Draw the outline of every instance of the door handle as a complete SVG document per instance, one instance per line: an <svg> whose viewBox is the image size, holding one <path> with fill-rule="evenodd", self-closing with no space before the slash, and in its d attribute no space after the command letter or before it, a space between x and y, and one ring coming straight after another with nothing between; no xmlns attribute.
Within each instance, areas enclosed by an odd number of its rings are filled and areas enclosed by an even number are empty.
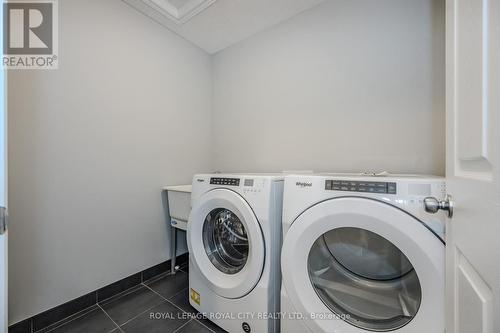
<svg viewBox="0 0 500 333"><path fill-rule="evenodd" d="M6 207L0 207L0 235L2 235L6 232L8 224L8 213Z"/></svg>
<svg viewBox="0 0 500 333"><path fill-rule="evenodd" d="M449 218L453 218L454 208L454 203L452 199L451 195L447 195L445 199L443 200L439 200L434 197L426 197L423 202L424 204L425 211L429 213L434 214L441 210L446 211Z"/></svg>

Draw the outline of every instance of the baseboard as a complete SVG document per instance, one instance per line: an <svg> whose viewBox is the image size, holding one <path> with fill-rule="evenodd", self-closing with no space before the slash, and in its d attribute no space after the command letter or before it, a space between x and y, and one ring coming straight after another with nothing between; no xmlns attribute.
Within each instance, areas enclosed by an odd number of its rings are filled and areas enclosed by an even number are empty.
<svg viewBox="0 0 500 333"><path fill-rule="evenodd" d="M39 331L51 325L88 308L140 284L156 276L164 273L170 270L171 260L166 261L124 278L111 284L58 306L43 312L32 317L12 325L9 328L9 333L30 333ZM176 260L177 264L182 265L188 261L188 254L179 255Z"/></svg>

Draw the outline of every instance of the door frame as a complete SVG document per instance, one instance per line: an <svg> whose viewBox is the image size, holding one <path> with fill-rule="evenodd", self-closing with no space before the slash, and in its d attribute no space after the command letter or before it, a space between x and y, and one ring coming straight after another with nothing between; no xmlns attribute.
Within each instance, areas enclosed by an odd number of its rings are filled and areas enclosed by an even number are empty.
<svg viewBox="0 0 500 333"><path fill-rule="evenodd" d="M2 102L0 114L0 195L0 206L6 207L6 215L8 212L7 208L8 206L8 148L7 144L8 138L8 93L7 95L8 83L7 79L8 73L1 65L0 72L1 70L0 78L2 94ZM0 236L0 311L0 328L6 332L8 329L8 232L6 229L4 234ZM3 27L3 4L0 8L0 19ZM3 32L0 36L0 45L3 45Z"/></svg>

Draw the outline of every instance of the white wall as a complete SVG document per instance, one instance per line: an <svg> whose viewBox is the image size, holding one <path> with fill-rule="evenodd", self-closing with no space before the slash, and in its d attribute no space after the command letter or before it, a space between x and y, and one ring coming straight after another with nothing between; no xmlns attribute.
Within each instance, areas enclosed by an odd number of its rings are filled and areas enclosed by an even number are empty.
<svg viewBox="0 0 500 333"><path fill-rule="evenodd" d="M275 171L295 169L312 169L316 171L362 171L366 170L444 174L444 117L444 77L445 69L444 0L330 0L317 7L301 14L280 25L216 54L214 60L214 152L216 169L224 171Z"/></svg>
<svg viewBox="0 0 500 333"><path fill-rule="evenodd" d="M60 69L53 71L11 71L9 75L9 205L11 215L10 238L10 323L16 322L170 258L160 196L160 185L188 183L194 173L218 169L228 171L273 171L303 169L347 171L386 170L396 172L444 173L444 0L329 0L322 5L217 54L213 58L148 19L118 0L60 0Z"/></svg>
<svg viewBox="0 0 500 333"><path fill-rule="evenodd" d="M9 200L11 217L10 242L10 323L16 322L170 258L160 196L160 185L190 183L193 173L210 171L211 123L211 59L207 54L146 18L119 0L59 0L60 69L52 71L10 71L9 76Z"/></svg>

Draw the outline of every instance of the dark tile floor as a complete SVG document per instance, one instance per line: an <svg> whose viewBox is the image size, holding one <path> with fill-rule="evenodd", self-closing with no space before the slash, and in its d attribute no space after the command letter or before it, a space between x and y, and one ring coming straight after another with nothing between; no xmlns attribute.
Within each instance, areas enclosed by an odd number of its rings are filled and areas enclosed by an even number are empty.
<svg viewBox="0 0 500 333"><path fill-rule="evenodd" d="M38 332L41 333L105 333L109 332L122 333L153 333L157 332L168 333L224 333L224 331L208 320L199 317L195 309L190 306L188 298L188 278L187 267L183 267L174 275L169 274L161 275L94 306L59 323Z"/></svg>

